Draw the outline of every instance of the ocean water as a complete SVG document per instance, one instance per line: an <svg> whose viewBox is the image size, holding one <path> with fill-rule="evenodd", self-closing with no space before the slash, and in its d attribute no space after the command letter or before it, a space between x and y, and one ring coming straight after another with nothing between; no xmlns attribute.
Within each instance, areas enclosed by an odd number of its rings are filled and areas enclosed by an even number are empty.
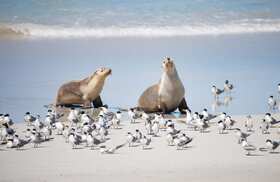
<svg viewBox="0 0 280 182"><path fill-rule="evenodd" d="M40 0L0 0L0 35L6 34L10 35L42 38L97 37L124 37L122 36L154 37L208 35L233 34L243 33L266 32L280 32L280 1L276 0L176 0L172 1L168 0L137 0L133 1L129 0L110 0L106 1L98 0L86 0L82 1L70 0L52 0L48 1Z"/></svg>
<svg viewBox="0 0 280 182"><path fill-rule="evenodd" d="M25 112L37 113L44 116L46 112L44 105L54 103L57 90L61 84L71 80L81 79L91 74L98 68L103 66L112 68L113 73L107 80L102 93L102 100L111 107L127 108L136 106L138 98L147 87L159 81L161 74L161 63L165 56L170 56L175 62L180 77L186 89L186 99L192 111L201 111L204 107L215 114L224 111L230 114L245 114L264 113L268 111L267 99L271 94L278 98L277 85L280 81L280 56L279 52L280 44L280 1L272 0L241 0L231 1L227 0L157 1L84 1L65 0L49 1L38 1L0 0L0 113L10 113L16 122L21 122ZM214 101L211 91L212 84L222 89L223 83L227 78L236 87L231 95L221 95L218 103Z"/></svg>

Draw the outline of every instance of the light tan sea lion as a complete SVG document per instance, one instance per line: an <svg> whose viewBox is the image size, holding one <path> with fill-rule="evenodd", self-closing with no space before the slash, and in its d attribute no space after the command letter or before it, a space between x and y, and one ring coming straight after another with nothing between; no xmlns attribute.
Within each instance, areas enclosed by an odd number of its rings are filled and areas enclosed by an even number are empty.
<svg viewBox="0 0 280 182"><path fill-rule="evenodd" d="M163 62L162 67L163 67L163 71L160 82L152 86L145 90L138 100L138 108L148 113L154 112L158 112L169 113L174 111L178 108L180 112L185 114L185 109L189 110L186 101L184 97L185 91L184 87L178 75L174 62L170 58L166 58Z"/></svg>
<svg viewBox="0 0 280 182"><path fill-rule="evenodd" d="M111 69L105 68L100 68L92 75L82 80L75 81L71 81L62 85L59 89L57 95L56 102L56 106L64 106L81 105L85 107L90 107L92 102L94 107L99 107L103 106L102 100L101 99L100 94L103 88L106 77L112 73Z"/></svg>

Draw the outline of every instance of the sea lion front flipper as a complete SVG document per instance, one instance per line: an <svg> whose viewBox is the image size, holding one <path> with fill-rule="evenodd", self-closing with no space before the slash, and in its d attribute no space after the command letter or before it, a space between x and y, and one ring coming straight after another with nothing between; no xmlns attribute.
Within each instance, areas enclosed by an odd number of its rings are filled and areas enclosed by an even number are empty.
<svg viewBox="0 0 280 182"><path fill-rule="evenodd" d="M183 98L178 107L179 110L181 114L186 114L186 111L184 110L188 110L191 111L187 105L185 98Z"/></svg>
<svg viewBox="0 0 280 182"><path fill-rule="evenodd" d="M103 105L100 95L96 98L96 99L92 101L93 105L95 108L102 107Z"/></svg>
<svg viewBox="0 0 280 182"><path fill-rule="evenodd" d="M165 103L161 100L161 96L159 96L158 101L158 110L164 114L168 113L167 112L167 107Z"/></svg>

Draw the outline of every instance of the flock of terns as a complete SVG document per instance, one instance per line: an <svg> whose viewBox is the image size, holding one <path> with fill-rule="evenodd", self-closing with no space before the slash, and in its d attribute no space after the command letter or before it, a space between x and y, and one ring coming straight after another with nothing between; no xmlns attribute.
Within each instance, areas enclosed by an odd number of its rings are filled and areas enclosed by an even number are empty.
<svg viewBox="0 0 280 182"><path fill-rule="evenodd" d="M96 118L91 117L89 114L82 110L71 108L67 116L57 113L53 110L49 109L44 119L41 119L39 115L33 116L30 112L26 112L24 119L27 128L23 132L24 136L20 137L9 114L0 114L0 144L10 148L20 149L26 145L31 144L36 148L42 143L47 141L54 140L53 135L58 135L63 137L66 143L69 143L73 149L83 146L93 150L97 149L103 154L112 154L119 149L127 145L129 147L138 146L142 146L142 149L151 149L150 145L153 137L162 137L164 132L166 142L168 146L172 146L179 150L187 148L189 143L193 141L192 137L186 135L183 131L176 128L176 122L171 119L166 119L162 113L148 114L144 112L138 111L132 108L127 111L130 124L136 124L138 120L144 121L144 131L137 130L128 132L126 136L126 141L113 147L107 147L105 144L112 129L121 129L120 126L123 119L123 114L120 110L116 112L111 111L105 106L100 108L100 112ZM246 117L244 125L247 131L243 131L239 128L235 127L236 122L230 116L223 112L223 113L216 115L211 114L205 108L200 112L192 112L186 109L186 115L182 120L185 125L187 130L191 130L203 133L208 132L210 127L216 126L218 134L226 134L232 130L236 135L238 143L246 151L246 155L251 155L252 152L257 150L258 148L248 142L248 138L253 132L257 132L254 125L253 119L250 115ZM270 134L270 128L277 126L278 122L270 113L266 113L261 122L259 130L261 134ZM224 86L223 90L219 89L215 86L212 86L212 93L215 98L224 92L229 93L235 87L226 80ZM280 142L267 139L265 142L266 147L259 148L260 151L268 151L272 154L278 148ZM273 110L279 105L272 95L268 100L268 107ZM280 94L280 84L278 84L278 91ZM280 135L280 126L277 133Z"/></svg>

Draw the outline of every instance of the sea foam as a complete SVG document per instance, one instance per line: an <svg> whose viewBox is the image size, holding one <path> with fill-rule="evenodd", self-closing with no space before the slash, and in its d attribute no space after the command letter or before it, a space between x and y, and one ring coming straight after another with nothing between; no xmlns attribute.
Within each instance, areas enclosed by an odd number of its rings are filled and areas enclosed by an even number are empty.
<svg viewBox="0 0 280 182"><path fill-rule="evenodd" d="M230 23L217 25L209 24L195 24L191 25L169 26L141 26L119 27L114 26L108 27L80 27L78 26L68 27L56 25L44 25L27 23L17 24L0 24L0 37L7 36L16 36L34 38L78 38L91 37L95 38L114 37L163 37L186 36L213 35L235 34L254 33L276 32L280 32L280 19L274 20L270 20L256 19L253 21L248 21L244 20Z"/></svg>

